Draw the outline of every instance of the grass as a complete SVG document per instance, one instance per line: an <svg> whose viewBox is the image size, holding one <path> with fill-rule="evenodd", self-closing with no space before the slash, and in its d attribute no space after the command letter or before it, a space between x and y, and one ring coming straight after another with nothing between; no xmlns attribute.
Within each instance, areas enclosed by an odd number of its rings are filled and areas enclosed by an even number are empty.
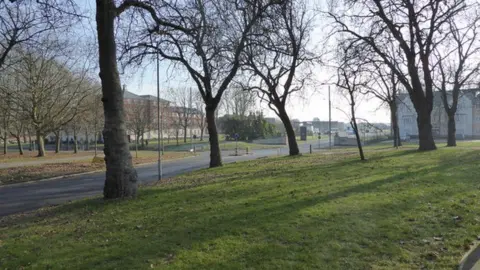
<svg viewBox="0 0 480 270"><path fill-rule="evenodd" d="M248 146L249 150L252 150L267 149L285 147L285 145L274 145L258 144L243 142L238 142L238 144L234 142L227 142L223 143L220 143L220 149L223 150L235 150L238 146L239 150L245 150ZM205 148L209 150L209 147Z"/></svg>
<svg viewBox="0 0 480 270"><path fill-rule="evenodd" d="M38 180L60 176L67 176L73 174L102 170L106 168L102 157L98 157L96 161L90 156L88 161L80 160L82 161L61 162L30 166L23 166L0 169L0 185L11 184ZM134 164L138 165L155 162L158 160L157 152L147 151L138 151L138 157L136 157L135 150L131 152ZM175 152L165 152L163 156L162 155L163 160L169 160L183 158L193 155L189 153Z"/></svg>
<svg viewBox="0 0 480 270"><path fill-rule="evenodd" d="M21 155L17 152L11 151L6 154L8 155L0 154L0 163L23 162L38 160L42 159L43 160L48 160L63 159L76 157L80 157L84 156L86 160L94 156L94 151L80 151L76 154L73 153L73 151L66 151L55 154L53 151L47 151L46 156L39 158L37 157L38 151L31 151L25 150L23 155ZM103 151L98 151L99 155Z"/></svg>
<svg viewBox="0 0 480 270"><path fill-rule="evenodd" d="M142 188L136 200L106 201L99 199L85 200L30 214L5 218L0 223L0 268L7 269L212 269L453 269L478 235L480 185L478 178L480 151L463 148L441 148L436 151L419 153L411 149L373 151L367 147L368 162L359 162L357 153L334 153L273 158L227 165L222 168L198 171L173 179L162 185Z"/></svg>

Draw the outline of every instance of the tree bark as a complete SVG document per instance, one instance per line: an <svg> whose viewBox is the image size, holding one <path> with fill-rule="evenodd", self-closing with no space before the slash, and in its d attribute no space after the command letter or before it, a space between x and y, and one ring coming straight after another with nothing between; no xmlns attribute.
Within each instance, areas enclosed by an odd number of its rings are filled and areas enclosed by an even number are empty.
<svg viewBox="0 0 480 270"><path fill-rule="evenodd" d="M179 131L177 128L176 133L176 145L179 146Z"/></svg>
<svg viewBox="0 0 480 270"><path fill-rule="evenodd" d="M187 126L186 124L183 128L184 136L184 143L188 142L187 141Z"/></svg>
<svg viewBox="0 0 480 270"><path fill-rule="evenodd" d="M29 138L29 151L33 151L33 147L31 146L33 145L32 138L30 131L29 132L28 136Z"/></svg>
<svg viewBox="0 0 480 270"><path fill-rule="evenodd" d="M355 116L353 116L351 122L352 127L355 133L357 144L357 145L359 152L360 158L363 162L365 159L365 158L362 145L361 143L361 139L358 130L358 128Z"/></svg>
<svg viewBox="0 0 480 270"><path fill-rule="evenodd" d="M17 143L20 156L21 155L25 154L24 153L21 140L20 136L17 136L16 139L17 139Z"/></svg>
<svg viewBox="0 0 480 270"><path fill-rule="evenodd" d="M106 176L103 195L105 199L132 197L136 196L137 186L137 173L133 165L128 143L124 115L124 106L122 89L116 61L116 47L114 31L115 30L114 23L116 15L116 8L114 0L96 0L96 14L99 54L99 61L100 75L102 86L102 99L104 110L105 120L103 133L104 143L104 149L106 168Z"/></svg>
<svg viewBox="0 0 480 270"><path fill-rule="evenodd" d="M397 106L394 102L389 105L391 114L391 123L393 134L393 147L397 147L401 146L400 136L399 132L398 117L397 110Z"/></svg>
<svg viewBox="0 0 480 270"><path fill-rule="evenodd" d="M64 132L66 133L66 151L70 150L69 149L70 140L68 131Z"/></svg>
<svg viewBox="0 0 480 270"><path fill-rule="evenodd" d="M61 131L56 131L58 132L54 132L54 133L56 137L55 138L55 153L59 153L60 149L60 147L61 143L60 145L61 140L60 135L61 135Z"/></svg>
<svg viewBox="0 0 480 270"><path fill-rule="evenodd" d="M448 132L447 147L452 147L456 146L456 131L455 114L453 113L449 113L448 116Z"/></svg>
<svg viewBox="0 0 480 270"><path fill-rule="evenodd" d="M89 136L87 128L85 131L85 151L88 151L89 149Z"/></svg>
<svg viewBox="0 0 480 270"><path fill-rule="evenodd" d="M436 150L436 146L433 137L431 121L431 110L430 112L427 108L423 108L419 110L417 110L417 124L419 136L419 151L423 151Z"/></svg>
<svg viewBox="0 0 480 270"><path fill-rule="evenodd" d="M74 154L77 154L78 152L78 148L77 133L75 128L73 131L73 137L74 145L73 149L74 147L73 151L74 149Z"/></svg>
<svg viewBox="0 0 480 270"><path fill-rule="evenodd" d="M46 155L45 150L45 143L43 134L41 134L38 130L36 134L36 135L38 146L38 157L44 157Z"/></svg>
<svg viewBox="0 0 480 270"><path fill-rule="evenodd" d="M288 140L289 146L289 154L290 156L299 155L299 150L298 146L294 129L287 113L284 107L280 105L281 106L276 106L278 111L279 117L284 125Z"/></svg>
<svg viewBox="0 0 480 270"><path fill-rule="evenodd" d="M204 133L204 129L205 128L201 127L200 132L200 141L203 141Z"/></svg>
<svg viewBox="0 0 480 270"><path fill-rule="evenodd" d="M206 107L206 112L207 128L209 133L210 153L210 168L222 166L222 162L221 153L219 145L218 134L216 126L215 117L215 107L207 106Z"/></svg>
<svg viewBox="0 0 480 270"><path fill-rule="evenodd" d="M27 140L25 132L23 134L23 143L27 143Z"/></svg>
<svg viewBox="0 0 480 270"><path fill-rule="evenodd" d="M6 155L8 151L7 143L8 139L7 132L6 130L4 133L4 139L3 150L3 154Z"/></svg>

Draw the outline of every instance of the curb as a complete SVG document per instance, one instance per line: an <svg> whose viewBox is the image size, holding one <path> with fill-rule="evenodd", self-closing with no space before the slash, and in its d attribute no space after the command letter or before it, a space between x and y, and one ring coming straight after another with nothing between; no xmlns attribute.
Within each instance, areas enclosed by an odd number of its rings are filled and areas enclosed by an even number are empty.
<svg viewBox="0 0 480 270"><path fill-rule="evenodd" d="M480 264L480 242L477 242L462 258L460 262L460 264L458 268L460 270L476 270L480 269L479 265L477 264Z"/></svg>
<svg viewBox="0 0 480 270"><path fill-rule="evenodd" d="M105 172L105 170L94 170L96 171L91 171L73 174L62 175L44 179L34 180L18 183L0 185L0 189L4 188L5 187L13 187L17 186L33 184L34 183L51 181L70 177L74 177L79 176L91 174L102 172ZM134 164L134 167L142 167L150 165L157 164L158 160L157 162L142 163L135 166ZM162 162L167 162L195 157L199 156L197 155L193 156L191 156L182 158L172 159L164 161Z"/></svg>

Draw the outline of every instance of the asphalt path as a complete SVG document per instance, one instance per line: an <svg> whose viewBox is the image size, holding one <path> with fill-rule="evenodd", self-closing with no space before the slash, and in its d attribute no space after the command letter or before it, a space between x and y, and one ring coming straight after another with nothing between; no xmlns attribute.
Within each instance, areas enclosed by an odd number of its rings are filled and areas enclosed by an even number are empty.
<svg viewBox="0 0 480 270"><path fill-rule="evenodd" d="M37 209L43 207L61 204L74 200L101 195L105 177L105 172L94 173L67 177L51 180L0 186L0 217ZM209 167L209 152L204 152L197 156L182 159L167 161L163 162L163 176L166 178ZM254 150L252 154L240 156L232 156L233 151L222 151L223 162L228 163L258 159L259 158L288 154L288 148L278 148L272 149ZM158 170L157 164L136 167L140 185L154 182L158 180ZM314 142L299 142L299 148L302 153L308 153L310 150L310 143L313 145L314 151L319 151L319 142ZM320 148L328 147L328 141L320 141Z"/></svg>

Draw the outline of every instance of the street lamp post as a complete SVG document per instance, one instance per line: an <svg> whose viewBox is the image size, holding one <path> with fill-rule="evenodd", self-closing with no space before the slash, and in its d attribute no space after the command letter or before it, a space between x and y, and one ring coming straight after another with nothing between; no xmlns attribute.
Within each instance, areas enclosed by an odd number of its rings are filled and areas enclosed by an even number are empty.
<svg viewBox="0 0 480 270"><path fill-rule="evenodd" d="M159 67L159 56L157 52L156 57L156 61L157 91L157 131L158 159L158 178L160 182L162 179L162 170L161 155L162 148L161 140L164 138L161 138L161 131L160 102L160 88Z"/></svg>
<svg viewBox="0 0 480 270"><path fill-rule="evenodd" d="M331 95L330 86L329 84L328 91L328 97L329 101L328 99L329 105L329 149L333 148L332 147L331 138Z"/></svg>

